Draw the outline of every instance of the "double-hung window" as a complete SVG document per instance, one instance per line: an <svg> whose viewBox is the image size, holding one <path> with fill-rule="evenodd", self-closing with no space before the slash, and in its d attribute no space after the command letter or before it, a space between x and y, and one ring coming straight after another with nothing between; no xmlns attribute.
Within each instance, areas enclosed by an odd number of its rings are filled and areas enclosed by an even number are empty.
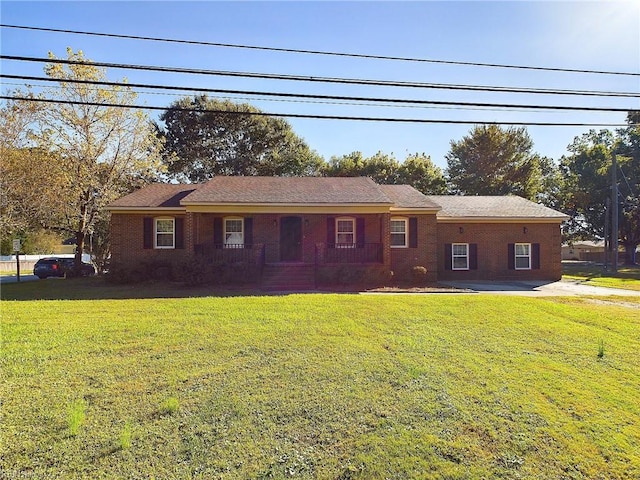
<svg viewBox="0 0 640 480"><path fill-rule="evenodd" d="M469 270L469 244L465 243L455 243L451 245L451 249L452 270Z"/></svg>
<svg viewBox="0 0 640 480"><path fill-rule="evenodd" d="M408 225L408 220L401 218L392 218L390 224L390 242L392 248L406 248L408 245L407 239Z"/></svg>
<svg viewBox="0 0 640 480"><path fill-rule="evenodd" d="M336 248L353 248L355 245L356 234L355 233L355 219L351 218L337 218L336 221Z"/></svg>
<svg viewBox="0 0 640 480"><path fill-rule="evenodd" d="M171 249L175 248L175 220L172 218L156 218L155 221L154 231L155 243L155 248L160 249Z"/></svg>
<svg viewBox="0 0 640 480"><path fill-rule="evenodd" d="M225 248L244 248L244 223L242 218L224 218L224 242Z"/></svg>
<svg viewBox="0 0 640 480"><path fill-rule="evenodd" d="M515 270L527 270L531 269L531 243L515 243Z"/></svg>

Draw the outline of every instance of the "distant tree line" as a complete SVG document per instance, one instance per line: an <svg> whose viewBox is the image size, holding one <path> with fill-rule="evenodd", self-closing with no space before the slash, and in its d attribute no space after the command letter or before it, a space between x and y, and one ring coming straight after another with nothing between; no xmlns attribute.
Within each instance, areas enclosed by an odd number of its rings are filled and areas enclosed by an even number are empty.
<svg viewBox="0 0 640 480"><path fill-rule="evenodd" d="M538 155L525 128L478 125L460 140L452 140L445 158L447 166L443 171L424 153L411 154L400 160L393 155L380 152L368 158L356 151L325 160L296 135L287 120L266 116L253 106L199 96L181 98L171 104L155 123L141 111L98 104L133 105L137 94L125 87L108 89L64 80L100 80L106 78L106 71L88 64L64 66L52 63L45 70L49 77L59 80L57 98L95 104L99 106L48 104L25 101L7 101L0 110L0 206L1 250L7 254L13 237L21 237L36 251L38 242L51 242L51 235L73 236L80 256L89 237L95 257L108 257L108 216L103 208L114 199L153 181L202 182L217 175L308 176L367 176L381 184L409 184L425 194L486 195L518 195L566 212L571 218L562 231L566 240L603 238L607 200L610 196L611 156L616 152L619 166L620 239L627 252L626 262L635 262L634 251L640 240L640 113L628 112L628 127L614 131L590 131L574 139L568 147L568 154L557 161ZM67 51L68 59L86 61L82 52ZM28 90L20 95L38 97Z"/></svg>

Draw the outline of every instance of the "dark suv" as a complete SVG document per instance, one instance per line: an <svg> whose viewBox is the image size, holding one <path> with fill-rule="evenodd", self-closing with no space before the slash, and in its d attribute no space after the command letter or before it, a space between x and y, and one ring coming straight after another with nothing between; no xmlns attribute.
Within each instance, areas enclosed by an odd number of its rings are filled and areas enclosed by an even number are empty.
<svg viewBox="0 0 640 480"><path fill-rule="evenodd" d="M49 257L38 260L34 266L34 275L38 276L41 280L50 277L64 277L68 273L73 271L75 263L75 258L70 258ZM89 276L95 274L95 268L90 264L82 261L81 272L81 276Z"/></svg>

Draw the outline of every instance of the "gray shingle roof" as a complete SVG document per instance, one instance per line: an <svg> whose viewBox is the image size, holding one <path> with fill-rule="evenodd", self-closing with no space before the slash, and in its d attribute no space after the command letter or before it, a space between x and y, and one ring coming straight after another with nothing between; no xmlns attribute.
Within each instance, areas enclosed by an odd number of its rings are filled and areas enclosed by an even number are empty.
<svg viewBox="0 0 640 480"><path fill-rule="evenodd" d="M185 197L197 189L199 185L195 184L151 184L111 203L109 207L113 207L120 208L124 207L145 208L154 208L158 207L165 208L181 208L180 201Z"/></svg>
<svg viewBox="0 0 640 480"><path fill-rule="evenodd" d="M438 204L411 186L407 185L380 185L380 187L385 194L390 198L396 208L405 208L409 209L416 208L425 208L437 210L441 207Z"/></svg>
<svg viewBox="0 0 640 480"><path fill-rule="evenodd" d="M438 218L502 218L506 219L513 218L550 219L563 220L569 218L560 212L517 196L440 196L430 195L429 199L443 208L437 213Z"/></svg>
<svg viewBox="0 0 640 480"><path fill-rule="evenodd" d="M386 205L397 208L438 210L438 219L516 219L520 218L558 221L565 220L566 216L560 212L516 196L426 196L409 185L379 185L365 177L230 177L218 176L203 184L153 184L136 191L112 203L110 209L183 208L185 204L307 205Z"/></svg>
<svg viewBox="0 0 640 480"><path fill-rule="evenodd" d="M184 204L289 204L391 204L391 201L378 185L369 178L363 177L254 177L232 177L218 176L208 181L184 199Z"/></svg>

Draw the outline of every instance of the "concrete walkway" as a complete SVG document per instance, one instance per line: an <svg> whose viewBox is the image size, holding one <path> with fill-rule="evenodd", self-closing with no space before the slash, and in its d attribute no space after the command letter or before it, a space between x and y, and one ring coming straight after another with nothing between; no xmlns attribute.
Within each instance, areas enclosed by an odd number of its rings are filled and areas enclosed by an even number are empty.
<svg viewBox="0 0 640 480"><path fill-rule="evenodd" d="M490 281L460 282L452 281L440 283L456 288L465 289L475 293L483 293L512 295L529 296L640 296L640 291L628 290L586 285L580 281L566 280L554 282L525 281L511 282Z"/></svg>

